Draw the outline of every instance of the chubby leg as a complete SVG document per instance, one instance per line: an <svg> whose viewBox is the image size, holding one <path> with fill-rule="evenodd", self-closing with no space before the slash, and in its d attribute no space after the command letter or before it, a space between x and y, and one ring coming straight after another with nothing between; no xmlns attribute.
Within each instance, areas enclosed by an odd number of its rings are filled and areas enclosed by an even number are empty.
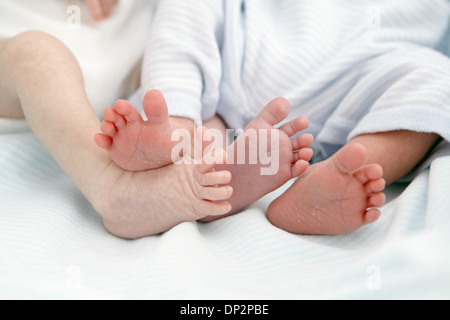
<svg viewBox="0 0 450 320"><path fill-rule="evenodd" d="M39 139L77 185L85 186L84 190L90 198L97 191L91 190L88 186L99 172L103 171L109 162L106 154L99 151L92 140L92 136L99 124L98 118L91 107L85 93L82 73L75 59L69 50L58 40L44 33L32 31L24 33L10 39L2 41L0 56L0 69L2 73L0 88L0 117L25 118Z"/></svg>
<svg viewBox="0 0 450 320"><path fill-rule="evenodd" d="M214 173L214 166L200 167L183 165L166 167L162 171L128 172L117 166L111 159L108 153L97 147L93 138L98 130L100 123L85 94L83 78L79 65L69 50L58 40L42 32L26 32L11 39L0 41L0 70L2 74L0 86L0 117L25 118L41 142L102 217L106 228L114 235L126 238L137 238L156 234L165 231L181 222L199 219L211 213L221 215L229 211L229 205L224 200L231 195L232 189L220 186L226 184L229 177L226 173ZM214 183L211 187L205 183Z"/></svg>
<svg viewBox="0 0 450 320"><path fill-rule="evenodd" d="M432 148L441 138L436 134L415 132L403 130L386 132L359 136L351 141L358 142L365 146L367 150L366 164L371 163L376 163L383 167L384 177L388 185L397 181L413 170L422 160Z"/></svg>
<svg viewBox="0 0 450 320"><path fill-rule="evenodd" d="M354 231L367 224L375 222L381 213L378 208L385 204L385 197L382 192L386 183L393 183L413 169L422 159L438 139L436 135L402 131L397 131L361 136L356 138L331 158L310 167L289 190L271 204L268 210L268 219L276 226L286 231L296 234L341 234Z"/></svg>

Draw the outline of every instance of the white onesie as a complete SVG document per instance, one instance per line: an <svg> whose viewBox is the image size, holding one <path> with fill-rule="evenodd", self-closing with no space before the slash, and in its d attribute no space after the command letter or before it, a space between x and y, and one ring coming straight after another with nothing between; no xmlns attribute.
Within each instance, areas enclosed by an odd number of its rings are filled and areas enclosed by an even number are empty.
<svg viewBox="0 0 450 320"><path fill-rule="evenodd" d="M315 161L328 157L353 137L362 134L403 129L424 132L435 132L450 142L450 60L446 57L450 11L450 3L446 0L383 0L377 1L346 0L160 0L154 18L144 59L140 100L143 92L153 89L161 90L167 100L170 114L204 121L218 113L232 129L244 128L270 100L282 95L291 102L291 118L301 115L307 115L312 125L309 130L315 137Z"/></svg>

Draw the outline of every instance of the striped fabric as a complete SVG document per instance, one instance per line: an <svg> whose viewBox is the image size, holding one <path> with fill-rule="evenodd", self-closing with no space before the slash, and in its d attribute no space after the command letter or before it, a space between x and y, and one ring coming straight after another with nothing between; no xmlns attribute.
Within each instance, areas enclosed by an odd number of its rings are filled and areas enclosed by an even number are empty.
<svg viewBox="0 0 450 320"><path fill-rule="evenodd" d="M438 133L450 141L450 61L438 51L445 52L450 11L450 3L446 0L382 0L378 1L350 0L196 0L190 1L172 0L161 0L156 11L145 56L142 80L143 92L153 89L160 89L166 97L172 115L189 117L198 120L205 120L217 113L234 129L242 128L273 98L284 95L292 104L292 117L305 114L311 119L311 131L316 137L316 161L327 157L351 138L360 134L401 129Z"/></svg>

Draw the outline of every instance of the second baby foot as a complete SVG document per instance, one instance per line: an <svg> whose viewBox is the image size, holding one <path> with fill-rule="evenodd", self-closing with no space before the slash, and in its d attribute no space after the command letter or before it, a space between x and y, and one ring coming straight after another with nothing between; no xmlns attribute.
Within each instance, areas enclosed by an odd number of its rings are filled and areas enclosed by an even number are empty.
<svg viewBox="0 0 450 320"><path fill-rule="evenodd" d="M306 117L299 117L292 120L275 129L277 125L288 117L290 110L290 104L285 98L277 98L270 102L248 125L242 133L226 151L234 164L228 163L217 168L231 172L233 178L230 185L235 189L233 195L229 200L233 208L230 214L236 213L271 192L282 186L290 180L303 174L309 165L308 161L312 158L313 151L309 148L313 141L313 135L305 133L295 136L300 132L308 128L309 122ZM259 156L258 162L250 163L250 154ZM202 220L207 222L218 219L214 217ZM265 155L269 155L270 162L263 161Z"/></svg>
<svg viewBox="0 0 450 320"><path fill-rule="evenodd" d="M115 103L114 108L109 108L105 109L104 114L105 119L102 123L101 128L102 133L95 136L95 141L98 146L108 151L112 159L117 165L123 169L131 171L143 171L162 167L172 163L171 154L172 148L174 144L171 140L171 135L174 130L174 126L168 114L168 110L164 97L159 91L154 90L149 92L145 95L143 103L144 111L148 119L145 122L139 111L130 103L124 100L120 100Z"/></svg>
<svg viewBox="0 0 450 320"><path fill-rule="evenodd" d="M329 159L311 166L306 173L295 182L292 187L270 205L268 211L268 218L275 226L294 234L314 235L335 234L344 234L354 231L367 224L375 222L381 213L378 208L385 204L385 196L382 192L385 186L382 167L376 164L364 165L366 157L366 150L364 146L358 143L350 143Z"/></svg>

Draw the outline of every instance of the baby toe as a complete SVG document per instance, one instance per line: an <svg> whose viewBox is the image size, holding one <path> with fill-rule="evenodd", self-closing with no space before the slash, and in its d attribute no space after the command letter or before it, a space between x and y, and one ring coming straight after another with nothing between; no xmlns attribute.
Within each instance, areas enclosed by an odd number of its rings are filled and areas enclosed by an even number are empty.
<svg viewBox="0 0 450 320"><path fill-rule="evenodd" d="M382 178L381 178L374 180L370 180L365 186L366 191L369 195L370 194L383 191L385 189L386 183L384 179Z"/></svg>
<svg viewBox="0 0 450 320"><path fill-rule="evenodd" d="M116 126L112 123L108 121L103 121L100 128L103 133L108 136L113 137L117 134L117 130Z"/></svg>
<svg viewBox="0 0 450 320"><path fill-rule="evenodd" d="M367 207L370 208L377 208L381 207L385 204L386 200L386 198L385 194L381 193L377 193L368 197L367 203Z"/></svg>
<svg viewBox="0 0 450 320"><path fill-rule="evenodd" d="M376 222L379 218L381 214L381 211L377 209L370 209L365 213L364 220L364 224L370 224Z"/></svg>

